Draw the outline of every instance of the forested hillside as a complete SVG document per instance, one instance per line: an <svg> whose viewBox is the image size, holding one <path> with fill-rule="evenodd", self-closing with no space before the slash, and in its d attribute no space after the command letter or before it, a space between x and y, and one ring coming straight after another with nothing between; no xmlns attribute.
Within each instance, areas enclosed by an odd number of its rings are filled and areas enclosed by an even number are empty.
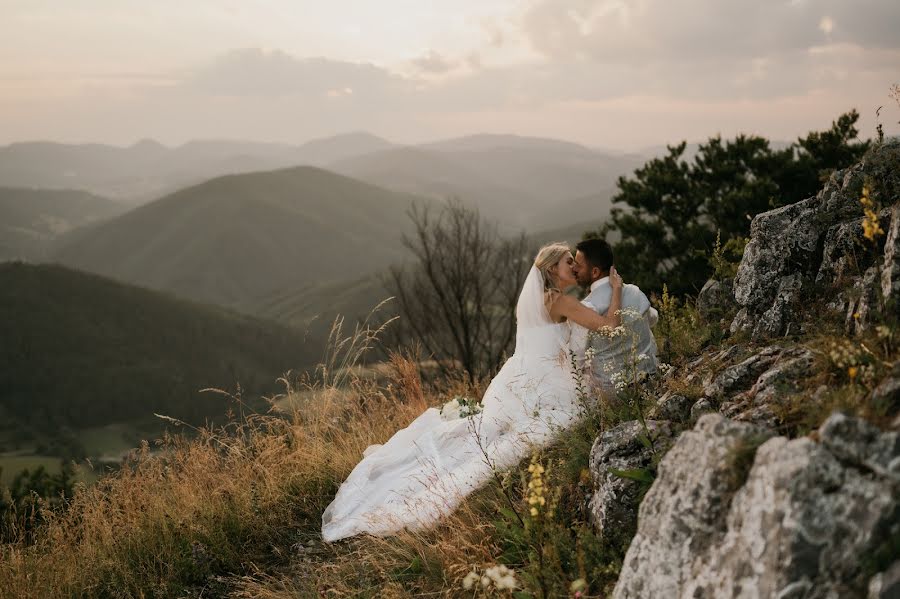
<svg viewBox="0 0 900 599"><path fill-rule="evenodd" d="M83 191L73 190L58 190L0 187L0 260L20 259L37 260L45 258L53 241L58 237L76 228L114 216L125 211L128 206Z"/></svg>
<svg viewBox="0 0 900 599"><path fill-rule="evenodd" d="M224 397L197 392L206 386L232 390L239 382L248 397L278 390L276 378L288 370L310 366L319 356L321 348L307 346L301 334L281 326L209 306L200 305L59 266L0 263L0 408L4 430L22 425L49 433L61 427L78 428L128 420L152 418L155 412L201 424L209 416L221 416L230 406Z"/></svg>

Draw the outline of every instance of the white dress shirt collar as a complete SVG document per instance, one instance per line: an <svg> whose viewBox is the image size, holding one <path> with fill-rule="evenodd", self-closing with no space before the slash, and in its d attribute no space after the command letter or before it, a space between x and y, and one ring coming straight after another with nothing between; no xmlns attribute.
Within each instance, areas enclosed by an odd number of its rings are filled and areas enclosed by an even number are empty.
<svg viewBox="0 0 900 599"><path fill-rule="evenodd" d="M609 276L606 276L599 279L593 282L590 287L590 291L592 292L598 288L601 284L606 283L608 284L609 278Z"/></svg>

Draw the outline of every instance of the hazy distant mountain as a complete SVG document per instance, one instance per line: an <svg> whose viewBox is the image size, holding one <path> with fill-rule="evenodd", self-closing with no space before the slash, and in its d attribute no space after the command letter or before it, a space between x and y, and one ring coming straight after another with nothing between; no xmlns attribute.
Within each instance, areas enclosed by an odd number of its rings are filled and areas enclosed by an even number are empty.
<svg viewBox="0 0 900 599"><path fill-rule="evenodd" d="M500 148L509 149L589 155L595 152L584 146L575 143L557 139L523 136L508 134L477 134L423 144L422 147L439 151L458 152L495 150Z"/></svg>
<svg viewBox="0 0 900 599"><path fill-rule="evenodd" d="M308 141L297 149L296 154L299 160L298 164L304 164L316 166L322 166L351 157L388 149L396 146L392 142L365 132L356 132Z"/></svg>
<svg viewBox="0 0 900 599"><path fill-rule="evenodd" d="M457 198L468 204L478 207L484 216L493 219L505 218L516 206L524 206L526 210L538 200L514 186L505 186L456 159L455 154L440 152L418 147L400 147L372 153L336 162L328 166L330 170L387 188L438 199Z"/></svg>
<svg viewBox="0 0 900 599"><path fill-rule="evenodd" d="M206 140L192 141L174 148L166 147L153 140L142 140L127 148L98 144L73 145L48 142L32 142L16 143L0 148L0 185L57 189L66 188L82 189L111 198L140 203L216 176L305 165L322 165L355 155L385 149L391 146L390 142L366 133L352 133L313 141L299 146L284 144L223 140Z"/></svg>
<svg viewBox="0 0 900 599"><path fill-rule="evenodd" d="M0 187L0 261L14 259L39 260L45 258L50 243L59 236L75 228L122 213L126 209L121 204L86 192L73 190L44 190Z"/></svg>
<svg viewBox="0 0 900 599"><path fill-rule="evenodd" d="M151 418L155 412L202 424L205 416L222 415L230 405L222 396L197 393L202 388L215 387L233 390L239 381L249 400L254 394L278 392L277 378L287 371L312 365L321 355L321 347L305 344L302 334L285 327L215 307L201 305L59 266L0 263L0 395L0 431L23 424L49 432L60 427L86 427L126 420Z"/></svg>
<svg viewBox="0 0 900 599"><path fill-rule="evenodd" d="M562 201L534 214L532 219L543 227L542 231L560 228L568 228L576 224L580 221L587 223L596 223L604 221L612 208L612 198L617 192L617 188L610 187L593 194Z"/></svg>
<svg viewBox="0 0 900 599"><path fill-rule="evenodd" d="M393 189L433 196L454 195L479 207L483 214L511 228L524 227L529 230L557 227L580 217L591 220L603 219L608 213L608 202L603 201L619 176L630 173L644 162L640 157L602 154L569 142L512 136L478 135L408 148L381 151L332 164L330 169ZM575 209L566 203L588 197L599 198L594 211L584 202L573 207L588 207L588 213L557 217L552 214Z"/></svg>
<svg viewBox="0 0 900 599"><path fill-rule="evenodd" d="M79 231L61 243L53 258L67 265L206 302L229 306L262 296L295 283L314 286L326 281L357 277L385 267L403 254L400 236L407 226L406 212L415 197L393 192L313 167L298 167L284 170L220 177L175 193L92 228Z"/></svg>

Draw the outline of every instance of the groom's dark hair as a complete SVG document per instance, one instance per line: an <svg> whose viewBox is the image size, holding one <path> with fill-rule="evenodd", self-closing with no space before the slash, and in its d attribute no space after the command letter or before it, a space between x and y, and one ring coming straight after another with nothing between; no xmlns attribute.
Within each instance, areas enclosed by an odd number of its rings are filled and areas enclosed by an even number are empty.
<svg viewBox="0 0 900 599"><path fill-rule="evenodd" d="M581 252L585 257L590 266L598 268L605 272L609 272L613 264L613 252L611 246L604 239L595 238L583 240L576 245L576 250Z"/></svg>

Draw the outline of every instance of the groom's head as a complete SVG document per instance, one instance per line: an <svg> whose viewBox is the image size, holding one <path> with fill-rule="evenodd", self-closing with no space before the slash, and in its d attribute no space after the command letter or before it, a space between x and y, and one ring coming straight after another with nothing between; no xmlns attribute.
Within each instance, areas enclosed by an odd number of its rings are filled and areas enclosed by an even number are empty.
<svg viewBox="0 0 900 599"><path fill-rule="evenodd" d="M608 275L613 263L613 254L611 246L604 239L588 239L580 242L576 245L575 263L573 268L578 284L584 287L588 287L595 281Z"/></svg>

